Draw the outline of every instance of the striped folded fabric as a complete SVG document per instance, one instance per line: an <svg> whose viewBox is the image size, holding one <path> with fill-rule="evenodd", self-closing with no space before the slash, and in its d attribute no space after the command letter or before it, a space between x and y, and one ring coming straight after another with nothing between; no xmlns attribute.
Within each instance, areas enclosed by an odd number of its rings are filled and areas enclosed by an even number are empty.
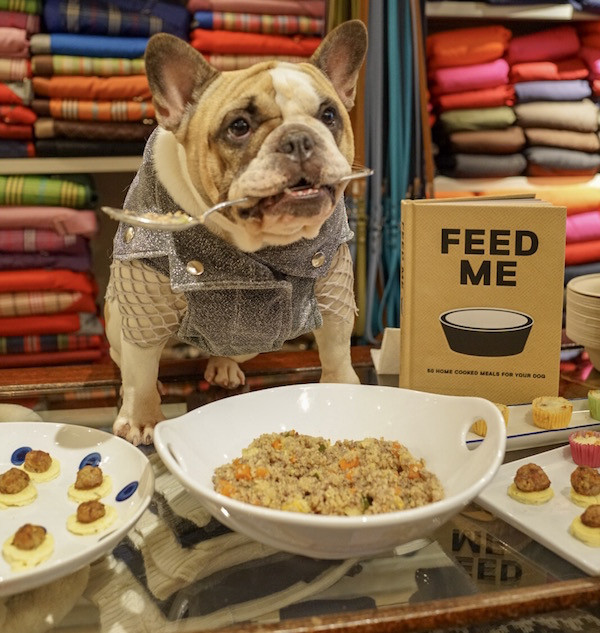
<svg viewBox="0 0 600 633"><path fill-rule="evenodd" d="M215 68L221 71L238 70L247 68L257 63L273 60L284 61L292 63L306 62L311 58L308 56L279 55L229 55L211 54L203 53L205 59Z"/></svg>
<svg viewBox="0 0 600 633"><path fill-rule="evenodd" d="M80 120L87 121L141 121L155 118L155 112L153 104L149 101L96 101L53 98L55 99L33 99L31 106L35 113L40 116L48 116L58 119Z"/></svg>
<svg viewBox="0 0 600 633"><path fill-rule="evenodd" d="M98 76L98 77L140 75L145 73L145 66L143 58L130 59L126 58L96 57L60 55L34 55L31 59L32 75L48 77L55 75Z"/></svg>
<svg viewBox="0 0 600 633"><path fill-rule="evenodd" d="M42 0L0 0L0 10L5 11L21 12L31 14L42 14Z"/></svg>
<svg viewBox="0 0 600 633"><path fill-rule="evenodd" d="M314 53L321 41L321 37L301 36L291 38L286 36L255 33L245 33L221 30L209 30L197 28L190 31L190 44L196 49L203 53L262 55L288 55L309 56Z"/></svg>
<svg viewBox="0 0 600 633"><path fill-rule="evenodd" d="M16 105L29 105L33 98L33 91L31 81L30 79L25 79L21 81L8 81L0 82L0 103L7 105L13 104Z"/></svg>
<svg viewBox="0 0 600 633"><path fill-rule="evenodd" d="M37 96L52 98L71 99L79 99L103 101L118 100L126 101L131 100L151 100L151 94L146 75L136 75L134 76L116 76L108 77L86 76L71 76L33 77L32 81L34 92Z"/></svg>
<svg viewBox="0 0 600 633"><path fill-rule="evenodd" d="M61 235L52 230L46 229L26 228L28 229L5 229L0 232L0 252L35 252L42 251L44 252L77 254L86 253L88 249L88 240L82 236L74 235Z"/></svg>
<svg viewBox="0 0 600 633"><path fill-rule="evenodd" d="M220 30L284 35L293 35L297 34L322 36L325 28L324 19L307 16L260 14L224 12L198 11L193 14L192 28L200 28L212 30Z"/></svg>
<svg viewBox="0 0 600 633"><path fill-rule="evenodd" d="M71 207L55 206L40 206L32 205L26 206L21 205L17 206L0 206L0 230L33 228L50 229L61 235L81 235L89 238L96 234L98 229L98 221L95 211L91 210L75 209Z"/></svg>
<svg viewBox="0 0 600 633"><path fill-rule="evenodd" d="M34 125L35 139L65 138L92 140L129 141L146 141L156 126L156 122L106 122L62 120L50 118L38 118Z"/></svg>
<svg viewBox="0 0 600 633"><path fill-rule="evenodd" d="M148 38L93 35L86 35L66 33L40 33L32 35L30 42L30 51L32 55L44 54L85 56L96 57L138 58L143 57L147 43Z"/></svg>
<svg viewBox="0 0 600 633"><path fill-rule="evenodd" d="M45 314L92 312L96 311L95 295L78 291L25 291L21 292L6 292L0 293L0 317L27 316Z"/></svg>
<svg viewBox="0 0 600 633"><path fill-rule="evenodd" d="M29 59L9 58L0 58L0 81L20 81L31 77L31 65Z"/></svg>
<svg viewBox="0 0 600 633"><path fill-rule="evenodd" d="M66 351L93 349L98 349L102 347L104 343L103 337L98 335L57 334L47 334L43 335L14 336L6 337L0 337L0 355L9 354L21 354L45 352Z"/></svg>
<svg viewBox="0 0 600 633"><path fill-rule="evenodd" d="M0 13L0 26L5 27L12 27L25 30L26 34L29 36L40 31L40 16L17 11L10 11L2 10Z"/></svg>
<svg viewBox="0 0 600 633"><path fill-rule="evenodd" d="M69 33L137 37L148 37L155 33L166 32L186 40L189 29L190 13L182 6L164 3L146 3L145 11L123 10L113 3L94 0L45 0L43 13L46 30L52 33Z"/></svg>
<svg viewBox="0 0 600 633"><path fill-rule="evenodd" d="M96 200L96 194L90 177L84 176L70 178L55 176L31 175L16 175L4 176L0 175L0 205L32 205L69 206L76 208L88 207Z"/></svg>

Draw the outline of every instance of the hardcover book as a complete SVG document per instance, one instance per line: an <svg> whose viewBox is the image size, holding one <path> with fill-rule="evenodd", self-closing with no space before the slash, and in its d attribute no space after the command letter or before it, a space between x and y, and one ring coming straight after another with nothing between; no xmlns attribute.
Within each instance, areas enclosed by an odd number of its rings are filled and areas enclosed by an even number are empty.
<svg viewBox="0 0 600 633"><path fill-rule="evenodd" d="M478 396L506 404L530 402L539 395L558 395L563 302L566 209L537 199L532 195L519 196L477 197L462 199L403 200L401 224L402 237L400 351L399 386L434 393Z"/></svg>

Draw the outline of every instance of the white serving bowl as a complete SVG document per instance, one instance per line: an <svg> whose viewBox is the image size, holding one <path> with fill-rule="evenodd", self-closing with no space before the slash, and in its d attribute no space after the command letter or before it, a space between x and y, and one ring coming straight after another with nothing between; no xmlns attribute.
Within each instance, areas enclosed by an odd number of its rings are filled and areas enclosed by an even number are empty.
<svg viewBox="0 0 600 633"><path fill-rule="evenodd" d="M490 482L503 460L506 440L506 427L498 408L490 401L480 398L431 394L398 388L363 385L307 384L271 388L218 400L179 417L161 422L155 429L154 442L157 451L167 467L182 483L189 492L197 497L214 517L233 530L277 549L322 559L341 559L374 555L428 535L458 512ZM444 486L445 498L425 506L382 514L350 517L307 514L269 509L234 500L215 491L211 482L215 468L240 456L242 449L263 433L292 431L333 440L373 437L400 441L417 458L424 458L428 469L437 475ZM487 436L474 448L467 447L466 436L471 426L479 417L487 421Z"/></svg>

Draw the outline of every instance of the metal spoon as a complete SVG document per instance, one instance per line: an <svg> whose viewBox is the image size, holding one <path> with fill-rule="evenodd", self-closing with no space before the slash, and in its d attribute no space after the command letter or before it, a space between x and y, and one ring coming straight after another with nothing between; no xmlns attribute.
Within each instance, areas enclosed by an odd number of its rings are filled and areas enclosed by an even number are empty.
<svg viewBox="0 0 600 633"><path fill-rule="evenodd" d="M183 231L199 224L203 224L209 215L222 209L249 201L251 198L246 197L238 199L221 202L209 208L199 217L194 217L182 211L164 214L152 212L145 212L141 214L133 211L102 205L101 210L113 219L131 225L156 230L163 230L173 232ZM367 177L373 174L373 170L367 168L342 177L337 184L360 178Z"/></svg>

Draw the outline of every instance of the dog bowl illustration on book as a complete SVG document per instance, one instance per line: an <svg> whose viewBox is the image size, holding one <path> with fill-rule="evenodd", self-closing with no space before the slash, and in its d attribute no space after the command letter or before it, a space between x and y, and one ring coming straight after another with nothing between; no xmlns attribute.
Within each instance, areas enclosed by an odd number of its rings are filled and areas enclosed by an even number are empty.
<svg viewBox="0 0 600 633"><path fill-rule="evenodd" d="M449 347L454 351L466 355L495 357L516 355L522 352L524 348L533 324L533 318L527 314L513 310L500 308L478 307L472 307L449 310L440 315L440 321Z"/></svg>

